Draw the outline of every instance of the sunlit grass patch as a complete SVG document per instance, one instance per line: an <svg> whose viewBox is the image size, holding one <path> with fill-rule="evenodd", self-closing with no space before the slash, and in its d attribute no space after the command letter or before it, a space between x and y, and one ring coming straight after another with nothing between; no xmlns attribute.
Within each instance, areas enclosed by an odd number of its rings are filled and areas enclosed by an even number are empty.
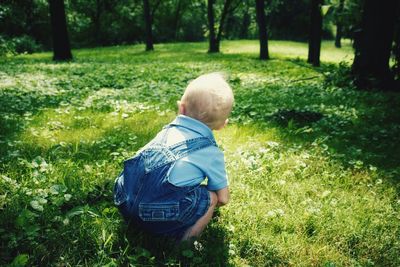
<svg viewBox="0 0 400 267"><path fill-rule="evenodd" d="M334 162L317 146L301 147L288 145L277 138L279 134L266 128L262 133L249 131L246 127L231 127L220 137L224 148L227 152L228 169L231 183L232 203L222 211L225 228L231 233L230 241L237 247L243 248L250 243L254 249L265 246L272 246L275 252L269 259L265 253L263 257L254 252L251 257L253 263L262 264L269 260L276 261L275 264L288 264L301 265L311 259L317 266L332 262L348 265L347 255L355 255L360 263L367 264L373 257L381 262L388 262L388 258L395 255L395 249L388 250L386 255L382 255L374 248L367 248L369 240L377 238L369 235L378 228L384 229L396 221L396 212L391 208L387 209L396 199L397 191L385 187L375 170L367 171L344 169L339 162ZM358 236L355 244L349 245L354 236ZM230 141L224 140L225 135L234 137ZM391 233L387 232L384 239L391 238ZM380 236L375 242L383 244ZM245 257L238 253L234 257ZM239 137L235 131L242 133ZM291 259L288 263L283 259ZM245 258L249 259L250 252ZM360 251L369 251L361 254Z"/></svg>
<svg viewBox="0 0 400 267"><path fill-rule="evenodd" d="M299 58L304 60L307 59L308 51L308 47L304 43L300 42L284 41L273 40L269 42L269 50L271 58ZM335 47L333 41L323 41L321 48L321 62L338 63L342 61L351 62L353 55L353 50L348 39L342 42L343 47L339 49ZM259 48L259 40L240 40L238 41L226 41L222 42L222 52L229 54L247 54L258 58Z"/></svg>
<svg viewBox="0 0 400 267"><path fill-rule="evenodd" d="M63 148L69 147L75 153L86 153L88 157L97 157L104 149L111 153L113 152L119 154L116 150L121 149L125 151L124 156L128 156L126 149L132 153L132 148L142 145L151 138L151 135L161 128L163 124L167 123L171 115L167 116L165 112L145 111L141 113L133 113L136 110L122 109L106 113L98 112L88 109L64 108L60 108L55 110L49 110L43 111L33 118L30 126L21 135L21 140L25 146L31 147L45 152L56 146ZM127 147L121 147L120 140L125 138ZM93 145L96 149L94 150L90 149ZM118 142L119 146L114 142Z"/></svg>

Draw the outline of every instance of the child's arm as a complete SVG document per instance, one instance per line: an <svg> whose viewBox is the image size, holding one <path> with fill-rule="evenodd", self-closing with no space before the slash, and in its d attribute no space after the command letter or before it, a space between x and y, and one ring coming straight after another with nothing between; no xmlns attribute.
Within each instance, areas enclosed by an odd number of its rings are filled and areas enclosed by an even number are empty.
<svg viewBox="0 0 400 267"><path fill-rule="evenodd" d="M229 191L228 187L226 187L214 192L216 192L218 199L218 201L217 206L221 206L226 205L229 201Z"/></svg>

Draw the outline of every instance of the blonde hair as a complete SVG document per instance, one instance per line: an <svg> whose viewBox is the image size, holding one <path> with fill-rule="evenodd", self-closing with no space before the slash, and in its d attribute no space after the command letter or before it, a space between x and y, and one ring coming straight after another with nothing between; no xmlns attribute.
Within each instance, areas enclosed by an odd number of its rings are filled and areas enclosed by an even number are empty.
<svg viewBox="0 0 400 267"><path fill-rule="evenodd" d="M186 115L201 121L207 125L212 129L215 129L223 124L228 117L232 109L234 98L232 90L228 83L226 81L222 73L212 73L208 74L202 75L189 83L180 101L186 106Z"/></svg>

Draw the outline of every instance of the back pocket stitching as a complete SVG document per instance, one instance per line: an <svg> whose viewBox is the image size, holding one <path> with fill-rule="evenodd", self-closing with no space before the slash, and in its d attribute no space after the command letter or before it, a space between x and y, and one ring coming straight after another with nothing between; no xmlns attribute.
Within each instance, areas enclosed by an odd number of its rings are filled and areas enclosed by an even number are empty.
<svg viewBox="0 0 400 267"><path fill-rule="evenodd" d="M139 217L144 221L176 221L179 217L179 203L142 203L140 204L139 205Z"/></svg>

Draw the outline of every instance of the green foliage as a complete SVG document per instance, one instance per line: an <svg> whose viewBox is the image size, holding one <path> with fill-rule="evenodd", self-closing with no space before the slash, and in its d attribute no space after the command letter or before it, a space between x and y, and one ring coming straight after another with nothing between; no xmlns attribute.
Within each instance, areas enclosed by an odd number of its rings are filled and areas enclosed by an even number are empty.
<svg viewBox="0 0 400 267"><path fill-rule="evenodd" d="M16 45L23 49L22 52L18 47L16 52L20 53L25 52L29 52L30 49L35 52L43 46L46 48L51 46L51 32L48 5L48 1L44 0L33 0L29 1L17 0L5 0L0 2L0 34L5 36L11 40L15 38Z"/></svg>
<svg viewBox="0 0 400 267"><path fill-rule="evenodd" d="M343 61L339 63L339 67L338 69L335 65L325 68L328 70L324 73L325 77L325 82L327 85L331 85L339 87L354 87L354 83L352 74L351 73L351 67L348 63Z"/></svg>
<svg viewBox="0 0 400 267"><path fill-rule="evenodd" d="M318 68L312 68L306 63L307 45L299 42L270 42L271 60L264 62L257 60L258 41L230 41L222 43L222 54L212 56L206 53L207 43L177 44L159 44L154 53L145 53L142 45L75 50L73 62L53 63L49 52L0 59L0 265L23 266L152 266L157 265L180 266L399 266L400 203L398 179L400 119L397 109L400 103L399 95L356 91L343 77L348 70L342 62L351 59L352 49L347 41L342 49L336 49L329 43L323 43L322 61L327 63ZM198 240L177 245L170 240L152 236L125 224L112 202L112 190L114 179L120 172L123 160L131 156L175 116L176 103L188 82L200 74L212 71L228 71L236 100L230 126L216 134L216 138L225 155L230 182L231 202L217 211L209 226Z"/></svg>
<svg viewBox="0 0 400 267"><path fill-rule="evenodd" d="M347 0L343 1L343 9L340 9L340 0L330 0L328 1L330 9L326 17L326 19L336 25L339 23L343 26L343 36L349 38L354 38L354 31L358 31L360 27L362 7L363 1L361 0Z"/></svg>
<svg viewBox="0 0 400 267"><path fill-rule="evenodd" d="M394 64L392 68L393 71L396 79L399 80L400 80L400 19L397 19L398 22L395 30L395 34L394 43L392 51L392 56L394 60Z"/></svg>
<svg viewBox="0 0 400 267"><path fill-rule="evenodd" d="M138 0L122 1L112 0L90 1L74 0L68 2L67 11L72 42L76 46L103 45L131 43L136 42L140 42L144 40L143 2ZM196 41L204 39L203 32L206 24L205 15L205 1L171 0L173 1L150 1L151 11L153 15L153 26L154 38L156 42L160 42L176 40Z"/></svg>
<svg viewBox="0 0 400 267"><path fill-rule="evenodd" d="M38 44L36 42L32 37L25 35L11 39L14 45L15 52L19 54L22 53L26 53L30 54L34 52L38 52L41 50L41 46Z"/></svg>
<svg viewBox="0 0 400 267"><path fill-rule="evenodd" d="M4 56L18 54L26 53L30 54L34 52L38 52L42 50L40 45L36 43L36 42L32 37L25 35L19 37L15 37L11 39L3 38L5 37L0 36L0 56Z"/></svg>
<svg viewBox="0 0 400 267"><path fill-rule="evenodd" d="M309 33L310 13L310 1L306 0L297 1L295 0L284 1L280 0L274 0L269 2L271 3L266 6L267 11L266 13L268 22L268 26L269 34L273 39L300 40L306 40Z"/></svg>
<svg viewBox="0 0 400 267"><path fill-rule="evenodd" d="M65 0L68 29L71 43L73 47L84 47L139 43L144 41L145 37L144 33L143 2L139 0ZM188 41L201 41L206 39L208 35L207 8L205 0L165 0L161 1L151 0L150 5L153 17L153 34L155 42ZM48 3L46 0L18 1L5 0L0 3L0 34L10 38L25 36L32 37L29 48L36 48L32 40L36 42L46 49L51 49L51 32ZM297 1L293 0L271 0L266 3L265 9L267 17L269 38L273 39L306 40L308 35L309 25L309 9L310 1L306 0ZM258 39L258 34L255 17L255 3L251 0L242 1L234 0L226 20L226 26L222 33L223 39ZM329 12L324 19L323 38L332 38L333 24L340 20L345 28L346 37L352 37L352 32L358 25L360 14L360 0L346 0L344 12ZM224 4L224 0L217 0L214 5L215 17L219 18ZM339 0L331 0L326 3L336 11ZM215 23L218 28L219 19ZM29 51L25 45L24 51ZM29 44L24 38L24 43Z"/></svg>
<svg viewBox="0 0 400 267"><path fill-rule="evenodd" d="M198 0L195 1L191 0L174 0L172 1L161 1L160 5L156 9L154 13L154 37L156 42L177 41L199 41L204 40L204 33L207 27L206 12L206 1Z"/></svg>
<svg viewBox="0 0 400 267"><path fill-rule="evenodd" d="M14 45L13 43L2 36L0 34L0 56L2 56L13 55L15 51Z"/></svg>
<svg viewBox="0 0 400 267"><path fill-rule="evenodd" d="M10 266L15 267L21 267L26 266L26 263L27 265L29 259L29 255L25 254L21 254L16 257L15 257L13 261L10 265Z"/></svg>

